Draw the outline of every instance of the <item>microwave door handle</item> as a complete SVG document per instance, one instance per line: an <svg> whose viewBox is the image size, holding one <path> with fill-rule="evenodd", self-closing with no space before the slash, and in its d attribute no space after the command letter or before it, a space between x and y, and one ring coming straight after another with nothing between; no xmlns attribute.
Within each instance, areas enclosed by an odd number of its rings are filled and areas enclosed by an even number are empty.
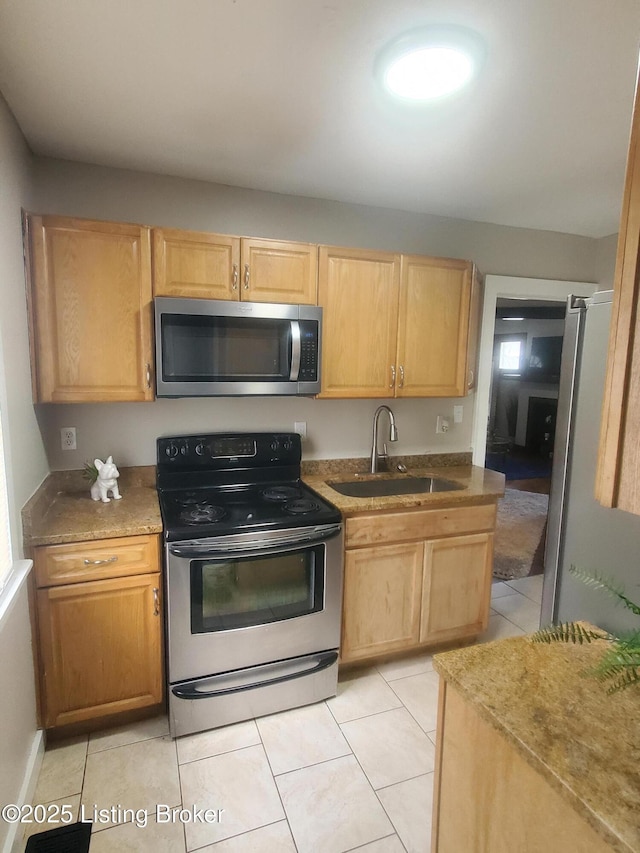
<svg viewBox="0 0 640 853"><path fill-rule="evenodd" d="M299 321L295 320L291 320L291 340L292 344L291 349L291 367L289 381L297 381L299 375L301 355L301 338Z"/></svg>

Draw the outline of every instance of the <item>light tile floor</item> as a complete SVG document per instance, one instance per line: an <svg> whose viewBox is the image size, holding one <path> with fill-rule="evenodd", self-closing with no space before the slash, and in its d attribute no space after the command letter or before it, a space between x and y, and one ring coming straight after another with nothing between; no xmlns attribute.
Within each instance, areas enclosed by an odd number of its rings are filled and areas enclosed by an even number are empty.
<svg viewBox="0 0 640 853"><path fill-rule="evenodd" d="M438 680L429 654L422 654L341 675L337 696L318 704L174 740L169 737L166 719L161 718L56 744L46 751L34 802L70 806L74 816L94 819L91 853L192 853L342 853L353 850L369 853L429 853ZM543 576L493 584L490 624L482 642L530 632L538 627ZM197 809L210 809L209 822L186 821ZM184 809L182 818L171 819L170 809ZM156 805L164 806L156 819Z"/></svg>

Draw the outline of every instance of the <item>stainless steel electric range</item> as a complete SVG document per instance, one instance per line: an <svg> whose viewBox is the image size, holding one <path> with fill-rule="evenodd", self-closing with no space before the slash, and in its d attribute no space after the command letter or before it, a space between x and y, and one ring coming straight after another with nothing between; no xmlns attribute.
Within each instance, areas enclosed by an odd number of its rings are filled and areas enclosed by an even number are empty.
<svg viewBox="0 0 640 853"><path fill-rule="evenodd" d="M170 728L174 737L319 701L336 693L343 568L343 538L340 512L300 482L301 439L296 433L221 433L159 438L157 442L157 483L164 528L165 548L167 661Z"/></svg>

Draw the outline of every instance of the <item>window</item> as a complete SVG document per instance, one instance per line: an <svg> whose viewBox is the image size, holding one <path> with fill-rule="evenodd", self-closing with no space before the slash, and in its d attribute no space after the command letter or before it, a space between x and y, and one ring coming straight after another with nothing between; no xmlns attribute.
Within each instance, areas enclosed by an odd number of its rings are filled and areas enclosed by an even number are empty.
<svg viewBox="0 0 640 853"><path fill-rule="evenodd" d="M522 354L522 340L517 339L504 341L500 342L498 365L499 370L504 371L519 372Z"/></svg>

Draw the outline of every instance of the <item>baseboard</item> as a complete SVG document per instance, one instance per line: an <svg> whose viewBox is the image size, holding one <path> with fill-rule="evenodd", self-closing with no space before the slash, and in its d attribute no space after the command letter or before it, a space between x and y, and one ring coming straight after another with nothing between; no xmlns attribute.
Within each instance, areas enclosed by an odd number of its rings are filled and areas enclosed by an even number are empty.
<svg viewBox="0 0 640 853"><path fill-rule="evenodd" d="M44 754L44 734L43 730L37 730L34 736L21 787L16 803L20 806L32 803L35 792ZM3 853L23 853L23 836L24 824L16 823L11 825L3 847Z"/></svg>

